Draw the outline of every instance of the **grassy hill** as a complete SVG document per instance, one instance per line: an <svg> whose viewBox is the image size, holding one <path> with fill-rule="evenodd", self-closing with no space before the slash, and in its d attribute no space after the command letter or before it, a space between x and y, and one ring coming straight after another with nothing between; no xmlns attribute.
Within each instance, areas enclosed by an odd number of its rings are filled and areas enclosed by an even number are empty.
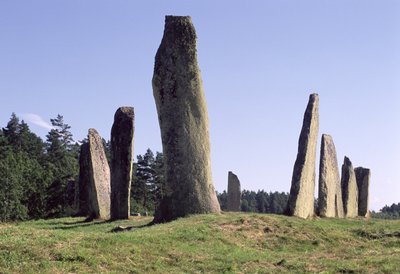
<svg viewBox="0 0 400 274"><path fill-rule="evenodd" d="M350 273L367 272L400 273L400 221L371 219L371 220L358 219L352 220L326 219L304 220L291 217L261 214L225 213L220 215L198 215L165 224L150 226L142 226L151 221L151 217L135 217L128 221L84 223L82 218L68 218L0 224L0 273L99 273L103 272L126 273L186 273L201 272L228 273L317 272ZM120 225L125 226L134 226L133 230L115 233L110 230Z"/></svg>

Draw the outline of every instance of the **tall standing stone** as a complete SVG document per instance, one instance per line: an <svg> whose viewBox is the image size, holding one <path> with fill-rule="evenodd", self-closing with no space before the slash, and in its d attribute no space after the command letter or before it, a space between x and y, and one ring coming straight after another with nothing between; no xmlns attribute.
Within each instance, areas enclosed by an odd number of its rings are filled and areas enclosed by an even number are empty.
<svg viewBox="0 0 400 274"><path fill-rule="evenodd" d="M241 197L241 189L240 182L238 178L235 174L230 171L229 170L228 177L228 188L227 207L227 211L240 211Z"/></svg>
<svg viewBox="0 0 400 274"><path fill-rule="evenodd" d="M134 107L121 107L115 112L114 121L111 132L111 219L128 219L130 215L130 202L131 182L133 166L133 160L134 156L133 152L134 148Z"/></svg>
<svg viewBox="0 0 400 274"><path fill-rule="evenodd" d="M357 167L359 168L355 168L355 173L358 189L358 216L367 217L369 217L369 195L370 175L371 177L370 169L365 168L361 167Z"/></svg>
<svg viewBox="0 0 400 274"><path fill-rule="evenodd" d="M196 37L195 29L189 16L166 16L164 34L155 58L154 74L152 79L153 91L157 109L161 134L166 171L165 172L166 187L162 201L156 212L154 222L165 222L190 214L219 212L220 208L212 181L211 172L210 151L209 130L207 109L197 60Z"/></svg>
<svg viewBox="0 0 400 274"><path fill-rule="evenodd" d="M84 216L88 216L90 213L89 205L89 201L90 177L90 158L89 143L84 143L81 145L80 152L79 163L80 167L79 176L79 215Z"/></svg>
<svg viewBox="0 0 400 274"><path fill-rule="evenodd" d="M335 217L344 218L341 184L335 146L333 140L331 136L323 133L321 141L320 161L319 174L319 185L318 212L321 217Z"/></svg>
<svg viewBox="0 0 400 274"><path fill-rule="evenodd" d="M304 115L303 124L299 139L297 156L293 172L290 193L287 208L287 214L291 216L295 216L303 218L308 218L314 216L314 202L315 180L315 172L316 150L319 125L319 120L318 107L319 99L318 94L310 94L309 101Z"/></svg>
<svg viewBox="0 0 400 274"><path fill-rule="evenodd" d="M358 190L355 173L351 162L349 158L345 156L344 161L342 168L342 176L341 181L343 200L344 209L345 217L352 218L358 216Z"/></svg>
<svg viewBox="0 0 400 274"><path fill-rule="evenodd" d="M89 151L89 174L90 178L89 191L89 209L90 217L96 219L110 219L110 171L101 137L95 129L91 128L88 135Z"/></svg>

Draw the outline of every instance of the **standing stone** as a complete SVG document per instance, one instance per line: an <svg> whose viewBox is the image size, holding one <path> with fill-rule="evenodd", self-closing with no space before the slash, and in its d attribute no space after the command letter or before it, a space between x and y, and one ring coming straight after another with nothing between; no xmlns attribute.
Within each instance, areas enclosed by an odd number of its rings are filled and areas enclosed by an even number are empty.
<svg viewBox="0 0 400 274"><path fill-rule="evenodd" d="M355 173L351 162L349 158L345 157L344 162L342 166L342 176L341 181L343 200L344 209L345 217L352 218L358 216L358 190Z"/></svg>
<svg viewBox="0 0 400 274"><path fill-rule="evenodd" d="M155 58L154 74L152 79L153 91L157 109L160 127L166 171L165 172L166 187L162 201L156 212L154 222L164 222L192 214L212 213L221 212L212 181L211 172L210 151L209 130L207 109L197 60L196 37L195 29L189 16L166 16L164 34Z"/></svg>
<svg viewBox="0 0 400 274"><path fill-rule="evenodd" d="M324 217L336 217L343 218L344 216L341 186L339 171L335 146L332 137L323 133L321 143L320 161L319 174L319 187L318 210L319 216Z"/></svg>
<svg viewBox="0 0 400 274"><path fill-rule="evenodd" d="M134 135L134 107L121 107L115 112L114 121L111 132L111 219L128 219L130 215L130 201L131 183L133 163Z"/></svg>
<svg viewBox="0 0 400 274"><path fill-rule="evenodd" d="M361 167L357 167L359 168L355 168L355 173L358 189L358 216L367 217L369 217L369 195L370 175L371 177L370 169L365 168Z"/></svg>
<svg viewBox="0 0 400 274"><path fill-rule="evenodd" d="M230 171L229 170L228 177L228 188L227 207L227 211L240 211L241 197L241 191L240 182L238 178L235 174Z"/></svg>
<svg viewBox="0 0 400 274"><path fill-rule="evenodd" d="M90 179L89 190L89 209L90 217L96 219L110 219L110 171L101 137L95 129L91 128L88 135L89 151L89 175Z"/></svg>
<svg viewBox="0 0 400 274"><path fill-rule="evenodd" d="M87 216L90 214L89 205L89 199L90 177L90 160L89 143L83 143L80 148L80 152L79 163L80 167L79 176L79 216Z"/></svg>
<svg viewBox="0 0 400 274"><path fill-rule="evenodd" d="M308 218L314 216L314 201L315 179L315 172L316 150L319 125L318 105L319 99L318 94L310 94L309 101L304 116L302 129L299 137L298 150L296 161L294 167L289 198L287 208L287 214L291 216L295 216L303 218Z"/></svg>

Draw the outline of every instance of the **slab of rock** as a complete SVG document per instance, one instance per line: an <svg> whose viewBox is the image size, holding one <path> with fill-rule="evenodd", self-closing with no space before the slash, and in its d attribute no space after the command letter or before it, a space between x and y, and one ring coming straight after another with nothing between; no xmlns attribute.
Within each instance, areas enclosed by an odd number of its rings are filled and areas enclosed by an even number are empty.
<svg viewBox="0 0 400 274"><path fill-rule="evenodd" d="M240 211L241 199L241 189L240 182L238 178L235 174L230 171L229 170L228 177L228 188L227 207L227 211Z"/></svg>
<svg viewBox="0 0 400 274"><path fill-rule="evenodd" d="M134 148L134 107L121 107L115 112L114 121L111 132L111 219L115 220L118 219L128 219L130 215L130 203L131 181L133 168Z"/></svg>
<svg viewBox="0 0 400 274"><path fill-rule="evenodd" d="M89 204L89 199L90 177L90 158L89 143L83 143L80 148L80 152L79 163L80 167L79 176L79 216L86 216L90 215Z"/></svg>
<svg viewBox="0 0 400 274"><path fill-rule="evenodd" d="M324 217L335 217L344 218L344 212L342 199L341 184L335 146L333 140L331 136L323 133L321 141L320 163L319 172L319 185L318 212L319 216Z"/></svg>
<svg viewBox="0 0 400 274"><path fill-rule="evenodd" d="M207 110L199 68L197 63L196 32L189 16L166 16L164 34L155 58L154 74L152 79L153 91L157 109L162 140L165 166L165 185L164 196L156 212L154 222L164 222L192 214L213 213L220 212L220 208L213 185L211 172L209 130Z"/></svg>
<svg viewBox="0 0 400 274"><path fill-rule="evenodd" d="M370 169L365 168L361 167L357 167L359 168L355 168L355 172L356 180L358 188L358 216L367 217L369 217L369 195L370 175L371 177Z"/></svg>
<svg viewBox="0 0 400 274"><path fill-rule="evenodd" d="M90 178L89 191L89 209L90 217L94 219L110 219L110 171L101 137L95 129L91 128L88 135L89 153L89 174Z"/></svg>
<svg viewBox="0 0 400 274"><path fill-rule="evenodd" d="M314 216L314 201L315 179L315 172L316 150L319 125L319 118L318 109L319 99L318 94L310 94L309 101L304 116L302 129L299 138L297 158L295 163L292 177L291 188L286 213L290 216L295 216L303 218L308 218Z"/></svg>
<svg viewBox="0 0 400 274"><path fill-rule="evenodd" d="M342 167L342 176L341 181L343 200L344 211L345 217L352 218L358 216L358 190L355 173L351 162L349 158L345 156L344 161Z"/></svg>

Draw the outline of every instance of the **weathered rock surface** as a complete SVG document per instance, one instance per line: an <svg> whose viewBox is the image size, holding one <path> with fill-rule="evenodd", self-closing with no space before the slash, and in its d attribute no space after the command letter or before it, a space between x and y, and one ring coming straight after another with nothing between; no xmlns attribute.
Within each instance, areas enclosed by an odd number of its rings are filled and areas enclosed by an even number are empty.
<svg viewBox="0 0 400 274"><path fill-rule="evenodd" d="M89 143L83 143L81 146L80 151L79 166L80 164L79 179L79 216L87 216L90 214L89 203L90 176L90 158Z"/></svg>
<svg viewBox="0 0 400 274"><path fill-rule="evenodd" d="M235 174L230 171L229 170L228 177L228 188L227 207L227 211L240 211L241 199L241 189L240 182L238 178Z"/></svg>
<svg viewBox="0 0 400 274"><path fill-rule="evenodd" d="M101 137L95 129L91 128L88 135L89 153L89 171L90 181L88 194L89 198L89 209L90 217L96 219L110 219L110 171L103 145Z"/></svg>
<svg viewBox="0 0 400 274"><path fill-rule="evenodd" d="M154 76L152 80L153 92L157 108L162 140L165 165L166 169L165 177L166 185L165 193L160 206L156 211L154 222L163 222L168 221L191 214L219 212L220 208L215 192L211 175L209 130L207 109L197 60L196 39L196 33L190 17L186 16L166 16L164 34L155 58Z"/></svg>
<svg viewBox="0 0 400 274"><path fill-rule="evenodd" d="M370 175L371 177L370 169L365 168L361 167L357 167L359 168L355 168L355 173L358 190L358 216L367 217L369 217L369 195Z"/></svg>
<svg viewBox="0 0 400 274"><path fill-rule="evenodd" d="M130 202L131 182L133 166L134 150L134 107L121 107L115 112L114 121L111 132L111 219L115 220L118 219L128 219L130 215Z"/></svg>
<svg viewBox="0 0 400 274"><path fill-rule="evenodd" d="M351 162L349 158L345 156L344 161L342 168L342 173L341 184L342 188L343 202L345 217L352 218L358 216L358 189L354 170Z"/></svg>
<svg viewBox="0 0 400 274"><path fill-rule="evenodd" d="M308 218L314 216L314 201L315 179L315 172L316 150L319 125L319 118L318 109L319 99L318 94L310 94L309 101L304 115L303 124L299 139L297 156L293 172L290 192L287 209L287 214L291 216L295 216L303 218Z"/></svg>
<svg viewBox="0 0 400 274"><path fill-rule="evenodd" d="M319 170L319 189L318 210L319 216L324 217L336 217L343 218L344 216L343 204L340 178L336 152L335 146L332 137L323 133L321 141L320 163Z"/></svg>

